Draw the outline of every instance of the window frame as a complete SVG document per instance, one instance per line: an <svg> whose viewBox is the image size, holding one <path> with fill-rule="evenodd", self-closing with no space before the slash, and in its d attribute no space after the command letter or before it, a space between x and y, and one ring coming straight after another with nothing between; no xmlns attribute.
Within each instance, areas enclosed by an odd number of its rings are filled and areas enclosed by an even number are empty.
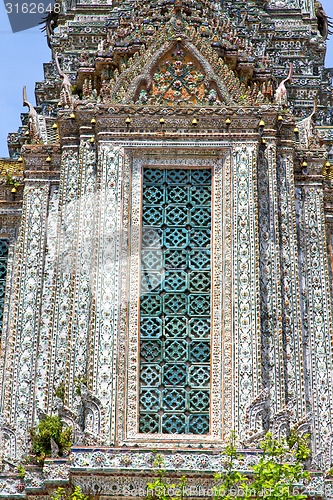
<svg viewBox="0 0 333 500"><path fill-rule="evenodd" d="M230 217L231 195L230 150L226 148L214 148L200 149L200 155L195 156L190 148L180 151L167 149L158 155L154 154L154 148L137 151L133 148L125 148L124 167L124 190L129 189L128 239L125 251L127 252L127 275L123 282L121 303L123 303L119 328L124 332L124 346L118 345L123 351L118 368L119 386L123 386L123 395L119 401L119 410L123 406L123 413L117 417L119 444L132 446L136 444L151 447L162 445L170 449L177 441L180 446L215 444L219 445L225 442L224 437L231 425L231 397L232 389L231 374L232 358L230 337L231 329L231 248ZM139 350L140 338L139 334L140 294L140 252L142 209L142 178L143 168L186 168L212 168L212 246L211 251L212 279L211 376L210 425L210 434L153 434L139 433ZM229 259L227 263L222 259L227 244ZM228 343L225 343L225 321L228 321Z"/></svg>
<svg viewBox="0 0 333 500"><path fill-rule="evenodd" d="M164 166L156 165L147 167L142 164L141 171L141 198L140 202L141 214L141 223L142 225L143 213L143 190L144 184L143 180L144 176L144 170L145 168L160 170L210 170L211 174L210 181L211 192L210 201L211 214L210 215L210 262L210 333L209 337L210 351L209 363L210 367L209 376L209 385L208 390L211 395L212 383L211 385L212 353L212 328L213 324L212 317L213 312L212 295L213 297L212 288L213 263L212 259L213 237L213 175L214 173L212 167L203 165L199 166L177 165ZM140 321L141 313L140 309L141 297L141 293L140 291L139 304L138 333L139 337L139 350L138 354L139 360L139 379L140 377L140 358L141 328ZM140 259L139 269L140 277L140 290L141 292L142 270L142 226L141 224L140 239L140 247L139 245ZM138 411L138 418L140 418L140 382L139 380ZM209 403L209 428L210 430L211 408ZM209 432L204 434L192 434L197 436L203 436L211 433ZM189 433L179 433L179 435L193 435ZM155 433L146 433L140 432L140 434L146 435ZM174 412L168 411L167 414L170 414ZM174 389L180 389L177 385ZM191 413L190 415L195 415L195 413ZM203 390L207 390L206 386ZM178 412L181 414L186 412ZM163 432L162 435L166 435Z"/></svg>

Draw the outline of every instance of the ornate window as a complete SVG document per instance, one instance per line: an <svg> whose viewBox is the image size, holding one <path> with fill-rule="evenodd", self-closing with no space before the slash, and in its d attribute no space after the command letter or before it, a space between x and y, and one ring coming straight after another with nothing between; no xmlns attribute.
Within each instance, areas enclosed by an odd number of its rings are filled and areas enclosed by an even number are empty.
<svg viewBox="0 0 333 500"><path fill-rule="evenodd" d="M2 331L3 318L3 314L5 295L6 278L7 268L8 251L9 245L9 239L0 239L0 336Z"/></svg>
<svg viewBox="0 0 333 500"><path fill-rule="evenodd" d="M186 434L209 434L210 370L211 348L210 341L211 319L211 196L212 178L210 169L143 168L141 262L140 319L140 366L139 433Z"/></svg>

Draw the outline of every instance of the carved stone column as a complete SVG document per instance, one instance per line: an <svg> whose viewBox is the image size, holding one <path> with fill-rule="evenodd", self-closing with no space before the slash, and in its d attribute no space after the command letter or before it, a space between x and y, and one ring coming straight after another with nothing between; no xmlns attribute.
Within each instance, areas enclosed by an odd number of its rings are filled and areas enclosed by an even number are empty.
<svg viewBox="0 0 333 500"><path fill-rule="evenodd" d="M283 339L284 343L284 359L286 388L285 401L292 404L295 419L300 421L306 414L306 403L304 381L303 358L302 325L301 317L299 275L297 239L296 232L296 219L294 177L293 159L291 151L286 150L278 155L277 170L279 210L280 260L281 282Z"/></svg>
<svg viewBox="0 0 333 500"><path fill-rule="evenodd" d="M90 141L90 136L83 135L81 139L78 163L78 196L76 201L70 203L66 209L74 212L72 231L73 231L72 248L73 253L71 257L73 265L70 287L70 320L68 328L68 338L66 360L66 400L71 409L76 393L75 380L87 378L87 358L88 336L93 293L92 289L93 281L94 263L93 259L95 232L96 178L96 152ZM85 135L89 130L83 130Z"/></svg>
<svg viewBox="0 0 333 500"><path fill-rule="evenodd" d="M233 276L233 296L232 300L233 316L233 371L234 375L233 392L233 414L234 428L237 434L241 434L245 421L245 411L249 403L258 396L261 386L260 329L259 271L257 205L257 146L254 142L243 145L237 144L233 146L232 157L232 178L233 200L232 204L233 244L232 256Z"/></svg>
<svg viewBox="0 0 333 500"><path fill-rule="evenodd" d="M63 148L59 195L60 210L57 218L56 241L53 247L53 260L54 270L52 278L51 317L48 328L44 318L42 323L41 338L48 342L45 354L46 361L40 369L47 388L41 409L47 413L51 413L54 390L65 381L67 347L68 343L68 331L71 318L71 285L73 277L73 264L75 253L74 239L76 219L76 209L79 197L79 186L78 147L74 145L65 145ZM49 247L52 240L48 240L48 252L52 251ZM46 292L47 285L45 282L44 287Z"/></svg>
<svg viewBox="0 0 333 500"><path fill-rule="evenodd" d="M116 423L117 375L119 354L118 349L120 294L121 277L120 273L121 261L121 244L122 238L126 241L126 234L122 235L123 202L122 197L124 179L123 174L123 148L114 146L103 142L99 149L98 176L98 189L96 197L96 212L94 268L94 293L92 299L89 345L89 365L88 382L92 392L98 396L103 406L100 427L98 433L107 444L115 444Z"/></svg>
<svg viewBox="0 0 333 500"><path fill-rule="evenodd" d="M302 216L300 224L306 278L305 283L306 288L305 299L307 314L308 341L307 352L311 410L313 415L312 437L315 451L322 449L327 441L332 437L333 399L332 383L333 379L332 352L332 341L333 337L330 286L328 268L324 214L323 209L323 192L320 186L304 186L302 190Z"/></svg>
<svg viewBox="0 0 333 500"><path fill-rule="evenodd" d="M33 424L34 412L34 389L36 377L36 365L38 349L42 283L48 202L50 186L49 182L37 181L27 181L24 192L22 221L18 238L17 251L13 266L14 278L9 323L8 336L6 340L6 357L4 361L4 373L2 399L2 410L8 422L23 431Z"/></svg>
<svg viewBox="0 0 333 500"><path fill-rule="evenodd" d="M261 328L262 333L261 342L262 386L269 390L271 413L271 417L285 406L285 388L282 329L282 311L280 283L280 248L278 218L277 181L276 174L276 145L272 142L264 152L259 152L258 171L258 208L259 242L260 284Z"/></svg>

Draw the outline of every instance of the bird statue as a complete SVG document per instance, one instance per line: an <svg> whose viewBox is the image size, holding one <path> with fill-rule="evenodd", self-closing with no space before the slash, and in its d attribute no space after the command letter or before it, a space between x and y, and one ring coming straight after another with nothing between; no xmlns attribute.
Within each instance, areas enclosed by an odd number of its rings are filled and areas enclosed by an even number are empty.
<svg viewBox="0 0 333 500"><path fill-rule="evenodd" d="M55 59L56 65L59 75L62 79L62 82L60 96L60 101L62 105L66 108L70 108L73 106L74 102L74 95L73 97L72 92L71 88L72 88L68 75L64 73L63 72L60 67L59 61L57 53L55 53Z"/></svg>
<svg viewBox="0 0 333 500"><path fill-rule="evenodd" d="M47 43L49 48L52 50L52 37L56 28L57 28L58 24L59 15L61 11L61 2L59 1L55 3L50 11L47 16L43 18L42 22L38 24L44 25L43 26L40 31L46 31Z"/></svg>
<svg viewBox="0 0 333 500"><path fill-rule="evenodd" d="M291 81L292 83L293 66L291 63L288 76L280 83L275 93L275 102L279 105L286 105L287 103L287 91L285 85L286 81Z"/></svg>
<svg viewBox="0 0 333 500"><path fill-rule="evenodd" d="M313 110L310 115L297 123L297 128L299 129L300 139L301 146L306 149L310 148L314 135L314 121L317 115L318 108L317 95L314 102Z"/></svg>
<svg viewBox="0 0 333 500"><path fill-rule="evenodd" d="M28 126L30 135L32 142L38 143L41 139L40 134L40 128L38 120L38 116L36 111L34 107L27 99L26 85L23 88L23 106L27 106L29 109L28 122Z"/></svg>
<svg viewBox="0 0 333 500"><path fill-rule="evenodd" d="M325 40L327 39L329 34L332 34L332 30L331 32L329 28L333 26L332 22L328 20L331 19L326 13L320 1L315 1L315 14L317 18L318 29L321 35L324 39Z"/></svg>

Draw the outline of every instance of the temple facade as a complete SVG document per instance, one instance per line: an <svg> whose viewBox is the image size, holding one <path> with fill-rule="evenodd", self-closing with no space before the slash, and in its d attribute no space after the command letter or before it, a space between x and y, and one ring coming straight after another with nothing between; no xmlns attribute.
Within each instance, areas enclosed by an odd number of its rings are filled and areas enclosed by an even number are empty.
<svg viewBox="0 0 333 500"><path fill-rule="evenodd" d="M316 497L333 498L331 479L325 474L333 464L332 274L333 252L333 71L323 67L329 24L320 3L312 0L164 0L152 1L66 0L46 21L47 42L52 50L52 61L44 65L45 80L36 84L36 105L32 105L24 90L24 105L30 110L22 116L22 127L8 138L10 159L0 159L0 266L1 396L0 421L1 449L0 498L49 498L53 490L70 482L103 494L102 498L143 498L147 482L152 477L156 453L162 454L165 471L188 476L192 487L208 487L213 474L223 470L223 451L233 430L243 456L242 471L257 460L260 440L269 430L278 439L293 431L311 436L311 481ZM16 467L29 452L29 431L49 415L56 415L74 431L70 455L58 456L56 448L41 467L28 464L23 482ZM195 496L207 497L207 489L197 490Z"/></svg>

